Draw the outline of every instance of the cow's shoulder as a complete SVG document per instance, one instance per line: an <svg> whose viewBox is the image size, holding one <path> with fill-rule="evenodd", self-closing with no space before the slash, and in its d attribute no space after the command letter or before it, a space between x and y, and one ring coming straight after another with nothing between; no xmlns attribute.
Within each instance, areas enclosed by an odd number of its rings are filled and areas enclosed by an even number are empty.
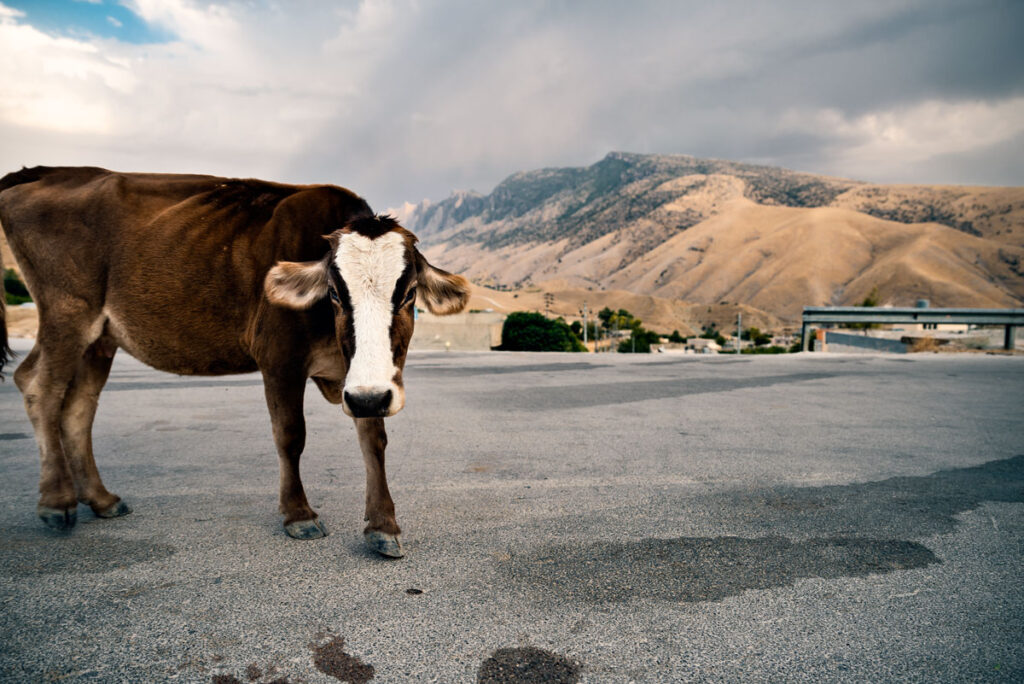
<svg viewBox="0 0 1024 684"><path fill-rule="evenodd" d="M340 221L346 223L357 217L373 215L366 201L355 193L345 188L333 185L305 185L303 186L287 186L296 190L287 197L286 208L290 211L330 222Z"/></svg>
<svg viewBox="0 0 1024 684"><path fill-rule="evenodd" d="M279 258L289 260L302 261L319 259L330 248L325 236L349 224L353 219L373 214L365 200L347 189L330 185L310 185L306 186L289 186L294 190L276 203L265 225L260 230L261 238L273 241L281 250Z"/></svg>

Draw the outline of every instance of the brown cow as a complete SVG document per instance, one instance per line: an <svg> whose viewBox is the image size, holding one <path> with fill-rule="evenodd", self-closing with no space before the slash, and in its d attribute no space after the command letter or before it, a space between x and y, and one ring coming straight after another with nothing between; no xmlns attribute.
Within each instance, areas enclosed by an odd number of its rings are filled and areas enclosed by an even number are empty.
<svg viewBox="0 0 1024 684"><path fill-rule="evenodd" d="M40 314L37 344L13 374L35 431L41 458L39 517L50 527L67 530L75 524L77 502L87 503L98 517L118 517L131 511L103 485L93 459L91 429L100 393L118 347L156 369L179 374L212 375L261 371L280 464L280 507L287 535L301 539L321 538L327 532L307 501L298 470L305 439L302 394L310 376L326 399L354 418L367 473L365 542L385 556L401 557L400 533L384 470L386 438L383 418L397 413L405 405L402 372L412 331L416 296L435 314L462 311L470 292L466 279L432 267L415 248L416 238L389 217L374 215L363 198L335 186L299 186L202 176L116 173L97 168L36 168L15 172L0 179L0 221Z"/></svg>

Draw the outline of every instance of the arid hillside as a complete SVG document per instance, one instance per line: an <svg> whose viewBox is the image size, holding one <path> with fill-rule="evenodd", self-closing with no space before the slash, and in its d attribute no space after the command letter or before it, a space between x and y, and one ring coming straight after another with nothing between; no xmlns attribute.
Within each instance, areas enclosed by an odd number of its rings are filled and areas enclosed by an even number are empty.
<svg viewBox="0 0 1024 684"><path fill-rule="evenodd" d="M591 167L536 170L512 175L487 195L461 191L440 202L406 206L398 212L404 224L419 235L424 253L439 266L468 275L477 285L471 307L507 312L526 308L576 319L585 301L592 312L604 307L629 310L653 330L690 334L709 322L728 330L740 312L745 324L773 330L796 324L803 306L857 304L877 287L882 303L907 306L922 298L937 306L1024 307L1024 188L882 185L799 173L777 168L682 156L612 153ZM34 324L34 311L9 314L9 325L20 315L25 332ZM6 268L17 267L0 233L0 250Z"/></svg>
<svg viewBox="0 0 1024 684"><path fill-rule="evenodd" d="M427 256L481 284L499 289L614 290L666 299L665 308L748 305L791 323L797 319L803 306L856 304L876 287L883 303L910 305L922 297L936 306L1015 307L1024 299L1024 188L875 185L766 167L682 156L612 153L590 168L550 169L515 174L498 185L489 196L462 191L439 203L425 202L402 210L404 223L421 237Z"/></svg>

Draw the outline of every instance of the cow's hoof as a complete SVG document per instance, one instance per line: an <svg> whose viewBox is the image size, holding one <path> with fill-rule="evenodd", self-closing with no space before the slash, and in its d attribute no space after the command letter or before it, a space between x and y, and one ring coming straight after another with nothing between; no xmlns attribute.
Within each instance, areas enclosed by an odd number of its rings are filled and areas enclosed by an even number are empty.
<svg viewBox="0 0 1024 684"><path fill-rule="evenodd" d="M323 538L327 536L327 531L323 523L316 518L311 520L306 520L296 521L285 525L285 530L287 535L295 539L306 540Z"/></svg>
<svg viewBox="0 0 1024 684"><path fill-rule="evenodd" d="M101 511L94 511L95 515L100 518L114 518L126 515L132 512L129 506L120 500Z"/></svg>
<svg viewBox="0 0 1024 684"><path fill-rule="evenodd" d="M400 535L393 535L378 531L371 531L364 533L364 540L368 548L384 556L392 558L400 558L404 556L401 544Z"/></svg>
<svg viewBox="0 0 1024 684"><path fill-rule="evenodd" d="M37 508L37 514L42 521L51 529L62 531L67 531L75 526L77 519L77 508L59 509L39 505Z"/></svg>

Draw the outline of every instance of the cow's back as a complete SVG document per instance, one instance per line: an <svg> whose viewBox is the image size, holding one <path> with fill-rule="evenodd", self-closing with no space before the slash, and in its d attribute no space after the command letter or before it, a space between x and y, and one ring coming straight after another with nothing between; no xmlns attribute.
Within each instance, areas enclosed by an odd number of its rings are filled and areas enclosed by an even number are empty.
<svg viewBox="0 0 1024 684"><path fill-rule="evenodd" d="M328 248L322 237L369 209L363 200L347 190L330 186L298 186L204 176L117 173L95 168L27 169L0 179L0 220L29 285L42 310L53 300L73 295L102 313L107 327L118 344L155 368L182 373L235 372L255 368L247 340L264 305L261 282L267 270L278 260L302 261L320 258Z"/></svg>

